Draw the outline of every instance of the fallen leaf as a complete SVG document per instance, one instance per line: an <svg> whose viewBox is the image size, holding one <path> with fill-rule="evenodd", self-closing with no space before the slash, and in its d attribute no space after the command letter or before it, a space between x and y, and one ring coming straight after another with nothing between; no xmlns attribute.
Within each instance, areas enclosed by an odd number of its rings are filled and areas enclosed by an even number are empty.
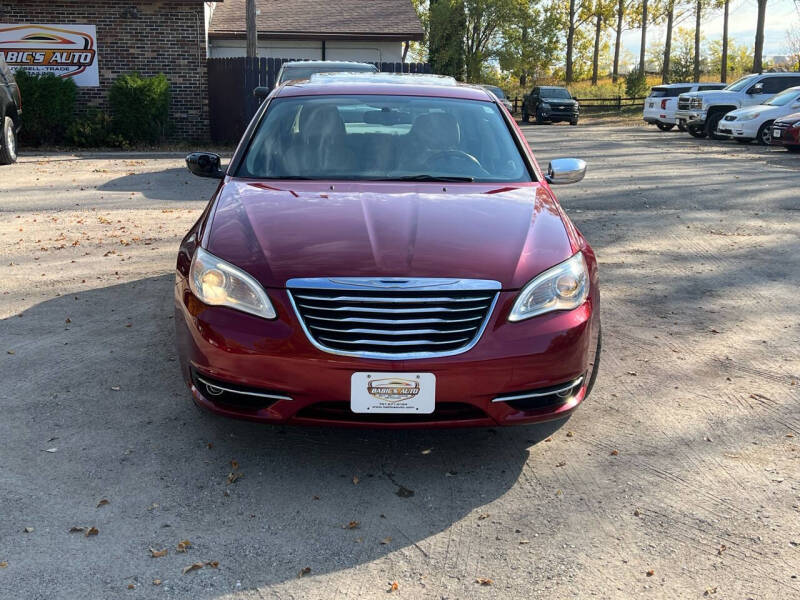
<svg viewBox="0 0 800 600"><path fill-rule="evenodd" d="M75 533L84 532L87 528L83 527L74 526L69 529L69 533Z"/></svg>
<svg viewBox="0 0 800 600"><path fill-rule="evenodd" d="M573 437L574 435L575 434L571 431L569 431L566 433L566 437Z"/></svg>
<svg viewBox="0 0 800 600"><path fill-rule="evenodd" d="M392 538L391 537L387 537L380 541L381 546L382 545L388 545L392 540Z"/></svg>
<svg viewBox="0 0 800 600"><path fill-rule="evenodd" d="M530 542L530 540L520 540L519 543L521 545L529 544Z"/></svg>
<svg viewBox="0 0 800 600"><path fill-rule="evenodd" d="M188 550L187 549L192 547L192 543L188 540L182 540L177 544L176 551L180 553L184 553Z"/></svg>
<svg viewBox="0 0 800 600"><path fill-rule="evenodd" d="M158 579L154 579L152 583L156 586L160 586L162 584L162 580Z"/></svg>
<svg viewBox="0 0 800 600"><path fill-rule="evenodd" d="M230 463L233 470L235 471L239 469L239 463L235 460L231 460Z"/></svg>
<svg viewBox="0 0 800 600"><path fill-rule="evenodd" d="M127 585L127 589L131 589L129 590L135 589L135 585L132 583L131 583Z"/></svg>
<svg viewBox="0 0 800 600"><path fill-rule="evenodd" d="M7 354L12 355L16 354L15 353L15 351L13 350L7 350Z"/></svg>
<svg viewBox="0 0 800 600"><path fill-rule="evenodd" d="M633 371L627 371L627 374L633 376L637 376L637 373Z"/></svg>
<svg viewBox="0 0 800 600"><path fill-rule="evenodd" d="M120 391L121 389L121 387L117 385L118 386L111 386L110 390L111 389L113 391Z"/></svg>
<svg viewBox="0 0 800 600"><path fill-rule="evenodd" d="M562 467L566 466L567 463L564 461L562 461L558 463L557 462L556 467Z"/></svg>
<svg viewBox="0 0 800 600"><path fill-rule="evenodd" d="M229 474L227 478L227 484L232 484L242 477L243 477L243 473L236 471L229 473Z"/></svg>
<svg viewBox="0 0 800 600"><path fill-rule="evenodd" d="M475 583L479 583L479 584L484 586L488 586L493 584L493 579L489 578L477 578Z"/></svg>
<svg viewBox="0 0 800 600"><path fill-rule="evenodd" d="M53 447L54 448L45 449L44 451L48 453L55 453L57 452L57 448Z"/></svg>
<svg viewBox="0 0 800 600"><path fill-rule="evenodd" d="M402 498L406 498L414 496L414 491L407 488L401 485L400 485L396 491L396 495Z"/></svg>
<svg viewBox="0 0 800 600"><path fill-rule="evenodd" d="M65 321L66 324L70 324L71 323L71 319L70 318L66 318Z"/></svg>
<svg viewBox="0 0 800 600"><path fill-rule="evenodd" d="M161 550L156 550L150 546L149 550L151 553L151 557L154 558L158 558L166 556L168 552L168 551L167 547Z"/></svg>
<svg viewBox="0 0 800 600"><path fill-rule="evenodd" d="M205 566L203 562L196 562L182 569L182 575L184 575L189 572L192 571L201 569Z"/></svg>
<svg viewBox="0 0 800 600"><path fill-rule="evenodd" d="M430 448L429 448L421 451L421 454L426 455L431 453L432 449Z"/></svg>
<svg viewBox="0 0 800 600"><path fill-rule="evenodd" d="M388 585L390 586L388 590L386 590L390 593L398 590L399 589L399 585L397 581L393 581Z"/></svg>
<svg viewBox="0 0 800 600"><path fill-rule="evenodd" d="M107 505L110 503L109 500L105 499L102 499L98 502L97 507L98 508Z"/></svg>
<svg viewBox="0 0 800 600"><path fill-rule="evenodd" d="M86 529L85 536L87 537L91 536L95 536L99 534L99 530L95 527L93 526Z"/></svg>
<svg viewBox="0 0 800 600"><path fill-rule="evenodd" d="M716 585L715 587L706 589L703 594L706 597L716 593L718 589Z"/></svg>
<svg viewBox="0 0 800 600"><path fill-rule="evenodd" d="M619 451L615 449L610 452L611 457L612 456L617 456L619 455Z"/></svg>
<svg viewBox="0 0 800 600"><path fill-rule="evenodd" d="M640 512L638 509L634 509L633 515L637 517L639 517L641 513Z"/></svg>
<svg viewBox="0 0 800 600"><path fill-rule="evenodd" d="M486 519L490 516L489 513L483 513L478 516L478 520L482 520Z"/></svg>
<svg viewBox="0 0 800 600"><path fill-rule="evenodd" d="M648 577L652 577L654 574L654 570L651 569L646 572L646 576Z"/></svg>
<svg viewBox="0 0 800 600"><path fill-rule="evenodd" d="M298 578L302 578L303 577L311 572L311 568L307 566L300 570L298 574Z"/></svg>
<svg viewBox="0 0 800 600"><path fill-rule="evenodd" d="M8 562L6 561L0 561L0 568L7 568L8 564Z"/></svg>
<svg viewBox="0 0 800 600"><path fill-rule="evenodd" d="M26 533L30 533L34 532L34 528L32 527L25 527L23 531Z"/></svg>
<svg viewBox="0 0 800 600"><path fill-rule="evenodd" d="M217 561L208 561L204 564L206 564L206 566L217 569L219 565L219 562Z"/></svg>
<svg viewBox="0 0 800 600"><path fill-rule="evenodd" d="M359 483L359 479L358 476L353 476L352 481L353 484L356 485Z"/></svg>
<svg viewBox="0 0 800 600"><path fill-rule="evenodd" d="M718 556L721 556L724 551L727 550L727 546L723 544L718 548L717 553Z"/></svg>
<svg viewBox="0 0 800 600"><path fill-rule="evenodd" d="M355 521L351 521L345 526L342 528L349 529L355 529L359 528L360 524L359 522L354 520Z"/></svg>

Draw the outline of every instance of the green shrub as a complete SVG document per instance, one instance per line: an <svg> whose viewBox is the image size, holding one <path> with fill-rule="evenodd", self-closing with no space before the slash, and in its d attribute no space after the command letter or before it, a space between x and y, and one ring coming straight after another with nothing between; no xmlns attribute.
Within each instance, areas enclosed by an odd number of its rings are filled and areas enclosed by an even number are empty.
<svg viewBox="0 0 800 600"><path fill-rule="evenodd" d="M77 118L68 126L66 133L66 139L68 143L80 147L97 147L117 145L111 141L111 129L112 121L110 115L105 112L95 110L89 112L85 116Z"/></svg>
<svg viewBox="0 0 800 600"><path fill-rule="evenodd" d="M159 143L168 135L169 121L170 87L169 82L163 73L152 77L141 77L137 72L117 77L111 87L109 93L109 101L112 117L112 132L130 144L143 143Z"/></svg>
<svg viewBox="0 0 800 600"><path fill-rule="evenodd" d="M73 118L77 88L72 79L63 79L51 74L32 74L19 69L15 75L23 101L21 142L28 145L57 144L64 142L64 135Z"/></svg>
<svg viewBox="0 0 800 600"><path fill-rule="evenodd" d="M641 68L637 67L632 69L625 78L625 86L627 97L639 97L646 96L648 92L648 85L646 76Z"/></svg>

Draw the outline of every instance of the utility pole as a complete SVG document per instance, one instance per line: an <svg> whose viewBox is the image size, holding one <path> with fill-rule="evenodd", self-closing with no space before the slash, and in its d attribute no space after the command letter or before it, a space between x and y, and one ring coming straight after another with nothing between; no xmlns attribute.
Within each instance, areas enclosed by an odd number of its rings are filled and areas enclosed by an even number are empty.
<svg viewBox="0 0 800 600"><path fill-rule="evenodd" d="M257 57L257 36L256 13L256 0L247 0L246 5L246 24L247 46L247 57L253 58Z"/></svg>

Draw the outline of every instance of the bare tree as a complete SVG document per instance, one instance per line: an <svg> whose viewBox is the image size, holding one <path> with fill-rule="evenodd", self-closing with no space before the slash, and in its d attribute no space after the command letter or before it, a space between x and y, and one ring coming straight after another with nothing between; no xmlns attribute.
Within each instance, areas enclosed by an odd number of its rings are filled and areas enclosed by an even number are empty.
<svg viewBox="0 0 800 600"><path fill-rule="evenodd" d="M247 0L246 7L246 24L247 46L247 57L257 58L257 36L256 13L256 0Z"/></svg>
<svg viewBox="0 0 800 600"><path fill-rule="evenodd" d="M758 15L755 42L753 71L757 73L762 72L762 61L764 38L765 16L767 0L757 0L758 4Z"/></svg>

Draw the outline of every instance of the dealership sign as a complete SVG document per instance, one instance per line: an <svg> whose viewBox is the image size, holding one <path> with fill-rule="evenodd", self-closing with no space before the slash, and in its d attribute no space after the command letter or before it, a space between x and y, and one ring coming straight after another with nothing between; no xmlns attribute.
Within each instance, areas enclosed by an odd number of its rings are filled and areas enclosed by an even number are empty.
<svg viewBox="0 0 800 600"><path fill-rule="evenodd" d="M0 53L12 69L22 69L39 74L50 73L63 78L72 78L79 87L99 87L99 77L97 57L96 27L92 25L10 24L0 24Z"/></svg>

